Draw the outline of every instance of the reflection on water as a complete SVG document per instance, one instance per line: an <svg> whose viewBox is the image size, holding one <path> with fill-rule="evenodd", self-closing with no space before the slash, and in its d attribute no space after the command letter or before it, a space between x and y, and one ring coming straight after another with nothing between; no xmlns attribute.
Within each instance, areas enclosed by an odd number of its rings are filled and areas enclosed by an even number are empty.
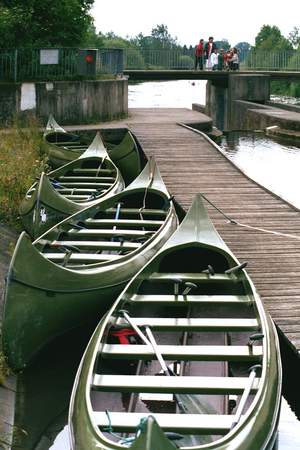
<svg viewBox="0 0 300 450"><path fill-rule="evenodd" d="M129 84L129 108L165 108L169 107L178 108L187 108L192 109L192 103L196 103L205 104L206 92L206 80L180 80L178 81L150 82L135 84Z"/></svg>
<svg viewBox="0 0 300 450"><path fill-rule="evenodd" d="M246 172L253 179L300 208L300 179L299 175L300 159L300 148L292 145L277 142L261 133L249 132L231 132L222 138L220 146L234 162Z"/></svg>

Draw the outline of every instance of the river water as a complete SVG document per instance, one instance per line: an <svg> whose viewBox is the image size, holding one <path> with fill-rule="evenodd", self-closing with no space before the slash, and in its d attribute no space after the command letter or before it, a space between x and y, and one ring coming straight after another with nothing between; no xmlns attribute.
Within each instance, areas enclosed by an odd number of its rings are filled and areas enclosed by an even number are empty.
<svg viewBox="0 0 300 450"><path fill-rule="evenodd" d="M82 339L82 335L76 333L67 337L61 344L61 351L57 353L57 343L52 344L41 356L31 368L22 375L19 388L25 392L19 412L19 426L25 428L34 439L28 439L26 445L20 446L26 450L70 450L67 425L67 408L72 384L81 355L88 338ZM298 195L300 184L300 178L297 173L300 166L300 149L292 145L280 144L261 133L231 133L222 138L221 146L231 159L245 171L248 175L294 204L300 208L300 199ZM192 103L205 104L206 81L189 81L152 82L129 85L129 107L158 107L191 108ZM279 450L300 450L300 429L299 422L283 397L279 428Z"/></svg>

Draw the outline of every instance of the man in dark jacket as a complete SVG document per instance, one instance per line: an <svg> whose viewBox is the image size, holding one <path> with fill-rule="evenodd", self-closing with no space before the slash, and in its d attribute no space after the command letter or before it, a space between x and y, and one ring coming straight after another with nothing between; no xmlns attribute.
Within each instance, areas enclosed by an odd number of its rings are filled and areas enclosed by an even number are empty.
<svg viewBox="0 0 300 450"><path fill-rule="evenodd" d="M214 51L217 48L215 43L213 41L214 38L213 37L209 37L209 39L207 43L205 44L204 49L204 53L206 61L206 66L207 68L211 68L210 65L210 57L211 55Z"/></svg>

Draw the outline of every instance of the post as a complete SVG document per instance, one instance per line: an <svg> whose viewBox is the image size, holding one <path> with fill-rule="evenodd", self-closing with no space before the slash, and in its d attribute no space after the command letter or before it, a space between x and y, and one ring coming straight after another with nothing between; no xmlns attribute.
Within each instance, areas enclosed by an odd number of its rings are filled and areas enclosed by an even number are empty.
<svg viewBox="0 0 300 450"><path fill-rule="evenodd" d="M17 82L18 73L17 69L18 61L18 51L19 50L15 49L14 54L14 82Z"/></svg>

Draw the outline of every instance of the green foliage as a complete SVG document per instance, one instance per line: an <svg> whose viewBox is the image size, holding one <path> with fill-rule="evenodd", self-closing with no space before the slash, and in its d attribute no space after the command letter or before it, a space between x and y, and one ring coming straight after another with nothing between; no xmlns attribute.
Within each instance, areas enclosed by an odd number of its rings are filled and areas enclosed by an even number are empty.
<svg viewBox="0 0 300 450"><path fill-rule="evenodd" d="M215 41L215 43L218 49L222 49L227 50L231 47L229 41L227 39L223 39L219 41Z"/></svg>
<svg viewBox="0 0 300 450"><path fill-rule="evenodd" d="M29 118L22 123L16 118L11 128L2 130L0 142L0 169L1 173L0 182L0 221L8 223L14 226L18 226L18 212L19 206L28 188L31 186L35 179L45 167L45 155L43 154L42 137L39 129L39 125L33 118Z"/></svg>
<svg viewBox="0 0 300 450"><path fill-rule="evenodd" d="M298 82L278 81L272 81L271 84L271 88L270 90L271 94L287 96L296 97L300 97L300 83Z"/></svg>
<svg viewBox="0 0 300 450"><path fill-rule="evenodd" d="M154 28L153 28L151 32L152 42L154 46L153 48L158 48L169 49L177 46L177 37L174 38L169 34L167 25L162 24L158 25Z"/></svg>
<svg viewBox="0 0 300 450"><path fill-rule="evenodd" d="M263 26L258 34L255 39L255 49L264 50L291 50L292 46L290 42L282 35L280 29L276 26L267 25L263 25Z"/></svg>
<svg viewBox="0 0 300 450"><path fill-rule="evenodd" d="M290 42L294 49L300 49L300 28L298 27L294 27L292 31L289 33L288 38L289 42Z"/></svg>
<svg viewBox="0 0 300 450"><path fill-rule="evenodd" d="M240 42L235 45L235 46L240 52L245 53L249 52L251 49L251 45L247 42Z"/></svg>
<svg viewBox="0 0 300 450"><path fill-rule="evenodd" d="M25 1L21 0L0 1L0 47L17 47L32 46L36 47L51 46L79 46L83 40L92 21L89 11L95 0L29 0Z"/></svg>
<svg viewBox="0 0 300 450"><path fill-rule="evenodd" d="M193 69L194 65L194 59L189 56L185 55L183 55L179 57L179 68L182 69Z"/></svg>
<svg viewBox="0 0 300 450"><path fill-rule="evenodd" d="M86 32L82 43L82 47L87 48L100 48L104 47L104 35L101 33L97 33L96 30L95 26L91 23L88 27Z"/></svg>

